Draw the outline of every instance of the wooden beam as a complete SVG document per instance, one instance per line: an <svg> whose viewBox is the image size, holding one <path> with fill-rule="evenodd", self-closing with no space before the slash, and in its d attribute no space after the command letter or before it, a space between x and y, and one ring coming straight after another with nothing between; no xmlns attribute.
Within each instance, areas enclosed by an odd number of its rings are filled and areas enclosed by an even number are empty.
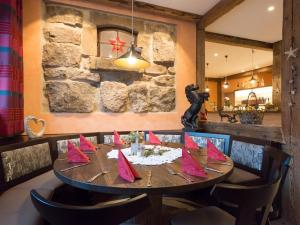
<svg viewBox="0 0 300 225"><path fill-rule="evenodd" d="M203 16L203 24L205 28L227 13L238 5L240 4L245 0L222 0L218 3Z"/></svg>
<svg viewBox="0 0 300 225"><path fill-rule="evenodd" d="M272 51L273 49L273 44L271 43L254 40L243 38L227 35L209 32L206 32L206 41L217 43L231 45L241 47L259 49Z"/></svg>
<svg viewBox="0 0 300 225"><path fill-rule="evenodd" d="M201 19L202 16L197 14L190 13L165 7L155 5L143 2L135 1L134 2L134 10L136 11L143 12L151 14L155 14L155 15L171 17L176 19L183 20L192 21L194 22L200 19ZM131 0L88 0L88 2L90 2L102 4L114 7L118 7L122 8L131 9Z"/></svg>
<svg viewBox="0 0 300 225"><path fill-rule="evenodd" d="M243 77L248 77L252 76L252 70L248 71L241 73L236 74L228 76L227 75L227 80L230 80ZM267 66L262 68L256 69L254 71L255 75L256 74L264 72L268 72L272 73L272 64L271 66Z"/></svg>
<svg viewBox="0 0 300 225"><path fill-rule="evenodd" d="M273 92L272 97L274 106L279 107L277 108L281 109L281 74L282 52L282 42L280 41L273 44L273 59L272 76L272 80Z"/></svg>
<svg viewBox="0 0 300 225"><path fill-rule="evenodd" d="M282 127L287 144L284 148L293 156L293 162L289 171L288 181L286 182L288 185L284 192L288 198L285 200L286 206L287 218L296 224L300 224L300 216L299 212L300 204L300 175L299 171L300 165L300 115L300 93L299 89L300 85L300 55L298 50L297 57L288 59L286 55L282 54L282 99L281 103L282 117ZM300 48L300 0L283 0L283 29L282 52L288 51L291 48ZM292 86L290 80L293 79L293 84L296 88L296 93L292 99L290 93ZM298 76L294 77L292 74L292 65L296 69ZM295 104L291 107L290 103L293 98Z"/></svg>
<svg viewBox="0 0 300 225"><path fill-rule="evenodd" d="M197 23L196 38L196 82L199 86L201 91L204 91L205 87L205 31L201 20Z"/></svg>

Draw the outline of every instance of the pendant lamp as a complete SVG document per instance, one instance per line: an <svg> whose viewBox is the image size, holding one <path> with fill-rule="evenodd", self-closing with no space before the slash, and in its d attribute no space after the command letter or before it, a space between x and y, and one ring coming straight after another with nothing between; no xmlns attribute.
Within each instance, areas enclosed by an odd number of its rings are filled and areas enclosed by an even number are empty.
<svg viewBox="0 0 300 225"><path fill-rule="evenodd" d="M135 46L134 42L133 27L133 12L134 0L132 0L131 3L131 45L128 49L127 52L113 61L113 64L119 67L129 69L144 69L150 66L150 63L141 56L141 51L142 49Z"/></svg>
<svg viewBox="0 0 300 225"><path fill-rule="evenodd" d="M208 77L206 77L206 83L205 92L209 92L210 90L208 84ZM209 63L206 63L206 67L208 71L208 69Z"/></svg>
<svg viewBox="0 0 300 225"><path fill-rule="evenodd" d="M229 84L227 80L227 76L226 75L225 80L223 84L223 86L226 90L229 86ZM228 55L225 55L226 62L226 66L227 64Z"/></svg>
<svg viewBox="0 0 300 225"><path fill-rule="evenodd" d="M257 82L257 81L254 76L254 49L252 49L252 75L250 81L251 84L256 84Z"/></svg>

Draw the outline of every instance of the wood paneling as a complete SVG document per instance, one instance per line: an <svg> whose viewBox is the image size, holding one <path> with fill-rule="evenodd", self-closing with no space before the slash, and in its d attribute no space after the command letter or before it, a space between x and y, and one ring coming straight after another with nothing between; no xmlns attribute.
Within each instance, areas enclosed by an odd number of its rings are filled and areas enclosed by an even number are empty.
<svg viewBox="0 0 300 225"><path fill-rule="evenodd" d="M287 143L285 149L293 155L293 163L291 167L288 185L289 189L286 195L288 198L286 208L287 218L295 218L296 224L300 224L300 216L299 212L300 204L300 153L299 148L300 150L300 95L299 91L300 83L300 62L299 51L298 53L298 57L287 60L285 55L283 55L282 62L282 99L281 103L282 117L282 126L284 134L284 137ZM282 51L288 51L294 42L294 48L300 48L300 0L283 0L284 7L283 16L283 47ZM295 98L295 105L292 107L289 106L290 100L290 96L289 81L292 77L292 72L291 67L293 63L296 68L298 76L294 81L295 84L298 89Z"/></svg>
<svg viewBox="0 0 300 225"><path fill-rule="evenodd" d="M143 12L161 16L166 16L182 20L192 21L196 21L200 19L202 15L199 15L169 8L155 5L143 2L135 1L134 2L134 10L136 10L140 12ZM88 0L88 2L99 3L99 4L111 6L124 8L131 9L131 0ZM55 2L55 0L46 0L49 2Z"/></svg>
<svg viewBox="0 0 300 225"><path fill-rule="evenodd" d="M221 34L214 33L210 32L206 32L206 41L235 46L248 48L252 48L266 50L272 51L273 47L273 44L271 43L264 42L260 41L247 39L238 37Z"/></svg>
<svg viewBox="0 0 300 225"><path fill-rule="evenodd" d="M284 139L283 138L282 131L281 127L275 126L270 126L246 124L242 124L238 123L234 124L224 122L223 122L201 121L200 124L203 129L207 132L218 133L229 134L237 136L241 136L246 137L272 141L281 143L285 143Z"/></svg>
<svg viewBox="0 0 300 225"><path fill-rule="evenodd" d="M203 16L203 23L204 27L207 27L219 18L227 13L235 7L244 1L245 0L222 0L218 3Z"/></svg>

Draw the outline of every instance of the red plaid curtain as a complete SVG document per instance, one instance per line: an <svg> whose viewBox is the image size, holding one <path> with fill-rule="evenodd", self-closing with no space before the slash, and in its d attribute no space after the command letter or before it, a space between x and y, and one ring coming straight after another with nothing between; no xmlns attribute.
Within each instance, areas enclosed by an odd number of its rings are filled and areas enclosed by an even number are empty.
<svg viewBox="0 0 300 225"><path fill-rule="evenodd" d="M23 132L23 68L22 35L22 0L0 0L0 137L12 136L19 133Z"/></svg>

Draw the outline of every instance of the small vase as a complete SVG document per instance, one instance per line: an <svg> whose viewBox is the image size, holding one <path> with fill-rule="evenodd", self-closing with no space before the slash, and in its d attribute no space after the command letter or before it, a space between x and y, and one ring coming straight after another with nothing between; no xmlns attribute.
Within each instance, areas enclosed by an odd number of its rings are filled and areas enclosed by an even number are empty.
<svg viewBox="0 0 300 225"><path fill-rule="evenodd" d="M138 151L139 145L138 143L131 143L131 154L133 155L137 155Z"/></svg>

